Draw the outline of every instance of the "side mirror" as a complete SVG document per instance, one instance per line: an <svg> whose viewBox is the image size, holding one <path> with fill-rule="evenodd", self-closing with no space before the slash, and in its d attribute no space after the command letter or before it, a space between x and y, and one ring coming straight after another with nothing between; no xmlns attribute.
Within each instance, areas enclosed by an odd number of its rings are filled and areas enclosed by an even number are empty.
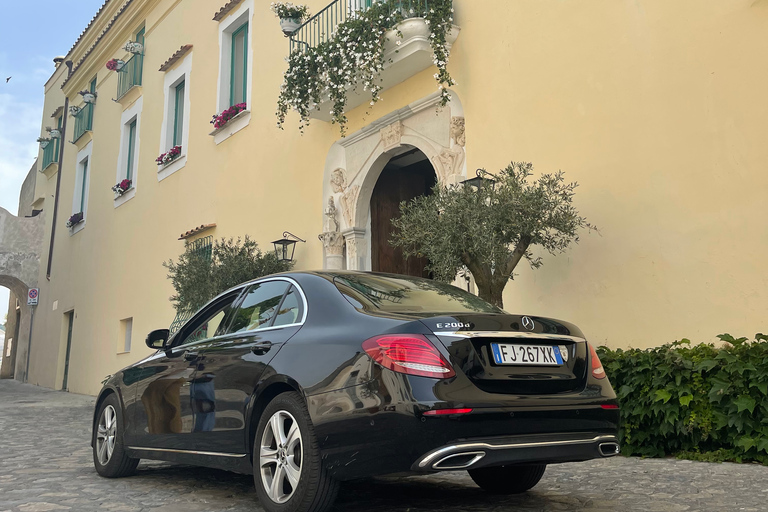
<svg viewBox="0 0 768 512"><path fill-rule="evenodd" d="M164 348L165 344L169 339L170 331L167 329L158 329L150 332L147 336L145 342L148 347L152 349L160 349Z"/></svg>

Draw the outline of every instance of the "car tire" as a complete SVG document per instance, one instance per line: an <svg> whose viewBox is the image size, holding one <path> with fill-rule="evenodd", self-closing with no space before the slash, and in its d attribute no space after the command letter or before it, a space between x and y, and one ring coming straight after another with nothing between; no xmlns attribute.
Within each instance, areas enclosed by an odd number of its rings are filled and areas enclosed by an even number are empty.
<svg viewBox="0 0 768 512"><path fill-rule="evenodd" d="M517 494L522 493L532 488L541 480L546 468L546 464L539 464L535 465L518 465L481 468L467 471L476 484L486 491L495 494Z"/></svg>
<svg viewBox="0 0 768 512"><path fill-rule="evenodd" d="M266 407L260 418L255 434L253 455L254 481L258 498L263 508L269 512L325 512L332 507L338 492L338 482L329 475L323 463L315 434L303 397L295 392L286 392L275 397Z"/></svg>
<svg viewBox="0 0 768 512"><path fill-rule="evenodd" d="M139 462L138 458L129 457L126 453L123 444L124 426L122 410L118 397L114 394L109 394L99 406L94 426L93 439L93 458L95 469L99 475L109 478L116 478L130 475L134 472Z"/></svg>

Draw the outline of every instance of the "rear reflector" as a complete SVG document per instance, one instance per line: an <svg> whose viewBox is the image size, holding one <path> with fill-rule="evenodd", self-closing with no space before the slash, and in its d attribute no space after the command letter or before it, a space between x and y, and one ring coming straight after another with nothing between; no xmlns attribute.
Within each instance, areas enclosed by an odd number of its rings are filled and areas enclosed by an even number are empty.
<svg viewBox="0 0 768 512"><path fill-rule="evenodd" d="M366 353L376 362L386 368L396 372L412 375L436 378L450 378L455 376L454 370L428 339L421 335L383 335L368 339L361 345Z"/></svg>
<svg viewBox="0 0 768 512"><path fill-rule="evenodd" d="M591 357L591 363L592 373L595 378L600 379L605 378L606 374L594 347L590 343L589 345Z"/></svg>
<svg viewBox="0 0 768 512"><path fill-rule="evenodd" d="M455 414L466 414L470 413L474 409L468 408L463 408L459 409L444 409L430 410L423 413L423 415L428 416L450 415Z"/></svg>
<svg viewBox="0 0 768 512"><path fill-rule="evenodd" d="M602 404L601 407L603 409L619 409L619 406L614 404Z"/></svg>

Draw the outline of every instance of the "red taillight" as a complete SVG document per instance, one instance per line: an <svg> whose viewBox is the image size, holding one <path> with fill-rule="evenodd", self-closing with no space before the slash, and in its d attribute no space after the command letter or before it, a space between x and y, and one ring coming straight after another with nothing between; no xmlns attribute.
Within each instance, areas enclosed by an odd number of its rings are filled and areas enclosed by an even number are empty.
<svg viewBox="0 0 768 512"><path fill-rule="evenodd" d="M423 415L428 416L448 415L459 414L466 414L470 413L474 409L468 408L463 408L459 409L443 409L429 410L423 413Z"/></svg>
<svg viewBox="0 0 768 512"><path fill-rule="evenodd" d="M366 353L376 362L382 366L396 372L419 376L438 378L447 378L454 377L455 373L451 366L428 339L421 335L383 335L366 340L362 346Z"/></svg>
<svg viewBox="0 0 768 512"><path fill-rule="evenodd" d="M619 406L615 404L601 404L601 408L604 409L619 409Z"/></svg>
<svg viewBox="0 0 768 512"><path fill-rule="evenodd" d="M590 343L589 345L591 357L591 362L592 374L595 378L600 379L605 378L606 374L598 356L596 351Z"/></svg>

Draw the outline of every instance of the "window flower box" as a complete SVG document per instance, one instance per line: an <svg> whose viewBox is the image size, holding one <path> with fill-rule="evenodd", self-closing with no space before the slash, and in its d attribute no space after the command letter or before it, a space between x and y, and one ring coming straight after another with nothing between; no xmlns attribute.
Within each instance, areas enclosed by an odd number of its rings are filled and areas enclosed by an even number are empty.
<svg viewBox="0 0 768 512"><path fill-rule="evenodd" d="M230 107L219 114L214 115L210 123L213 124L215 129L217 130L224 127L226 124L237 116L242 112L246 110L247 106L246 103L240 103Z"/></svg>
<svg viewBox="0 0 768 512"><path fill-rule="evenodd" d="M164 166L169 164L180 156L182 147L179 145L173 147L167 152L160 155L156 160L157 165Z"/></svg>
<svg viewBox="0 0 768 512"><path fill-rule="evenodd" d="M132 188L132 180L128 179L124 179L111 188L115 194L115 199L119 198Z"/></svg>
<svg viewBox="0 0 768 512"><path fill-rule="evenodd" d="M304 5L295 5L290 2L272 2L271 9L280 20L281 29L286 37L292 35L303 23L309 16L308 6Z"/></svg>
<svg viewBox="0 0 768 512"><path fill-rule="evenodd" d="M112 59L107 62L106 66L108 70L119 72L124 70L126 62L120 59Z"/></svg>
<svg viewBox="0 0 768 512"><path fill-rule="evenodd" d="M74 214L70 217L66 223L66 227L70 229L71 229L80 223L83 222L84 218L84 214L83 212L79 212Z"/></svg>

